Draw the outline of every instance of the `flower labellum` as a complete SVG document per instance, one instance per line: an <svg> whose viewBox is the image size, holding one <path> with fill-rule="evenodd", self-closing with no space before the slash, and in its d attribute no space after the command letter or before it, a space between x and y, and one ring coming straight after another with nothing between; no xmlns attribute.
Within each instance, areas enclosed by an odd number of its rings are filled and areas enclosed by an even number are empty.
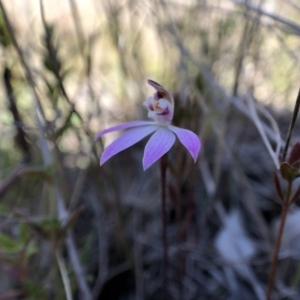
<svg viewBox="0 0 300 300"><path fill-rule="evenodd" d="M196 162L201 146L199 138L196 134L189 130L173 126L171 122L173 118L174 110L174 100L172 94L159 84L152 80L148 80L148 84L152 86L156 91L154 95L149 97L145 100L144 105L148 110L148 117L155 121L133 121L108 128L100 132L95 136L95 140L110 132L127 129L123 134L114 141L104 150L100 159L100 165L102 165L109 159L116 154L124 150L138 142L147 136L153 133L146 145L143 160L143 167L145 171L148 168L167 152L168 152L173 145L177 137L182 144L189 152L193 158L194 162Z"/></svg>

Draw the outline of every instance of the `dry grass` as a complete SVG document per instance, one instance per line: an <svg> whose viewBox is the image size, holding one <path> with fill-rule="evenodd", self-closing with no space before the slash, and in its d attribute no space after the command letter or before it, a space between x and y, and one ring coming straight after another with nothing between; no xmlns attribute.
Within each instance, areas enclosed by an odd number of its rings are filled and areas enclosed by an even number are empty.
<svg viewBox="0 0 300 300"><path fill-rule="evenodd" d="M142 103L153 91L146 86L146 78L152 78L174 92L176 103L174 124L191 129L200 136L202 144L200 157L195 165L178 143L170 152L170 169L168 173L168 195L169 287L170 299L263 299L273 246L272 223L281 212L271 175L278 169L277 157L287 130L290 114L298 89L300 9L295 1L253 1L247 5L226 1L74 1L1 1L11 26L9 32L4 14L0 14L1 72L7 67L12 77L0 83L0 260L0 299L160 299L162 252L160 213L160 183L157 163L146 171L142 171L143 142L115 156L101 168L97 163L104 146L114 139L112 135L94 144L95 133L111 125L134 119L147 119ZM296 241L281 257L273 299L299 299L299 259L290 253L299 247ZM7 92L7 82L11 84L12 90ZM299 138L297 128L292 139Z"/></svg>

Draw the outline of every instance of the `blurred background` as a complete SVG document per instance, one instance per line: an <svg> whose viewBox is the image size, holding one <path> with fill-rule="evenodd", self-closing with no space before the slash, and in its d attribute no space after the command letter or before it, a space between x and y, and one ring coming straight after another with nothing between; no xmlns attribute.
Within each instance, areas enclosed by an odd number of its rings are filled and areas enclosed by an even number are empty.
<svg viewBox="0 0 300 300"><path fill-rule="evenodd" d="M277 158L284 141L299 86L300 32L300 3L296 0L233 1L229 0L141 0L118 1L114 0L29 0L0 0L0 250L0 299L126 299L162 299L162 250L159 164L155 164L144 172L142 168L142 157L146 139L112 158L100 168L98 159L103 150L120 132L108 135L96 142L92 141L96 133L110 126L131 120L148 120L143 101L155 91L145 81L152 78L173 93L175 98L174 125L192 130L201 138L202 147L198 161L194 164L185 149L177 142L170 152L167 180L168 218L167 236L169 245L168 299L264 299L268 274L281 208L273 182L273 175L278 165ZM299 299L300 266L299 262L300 242L299 208L295 205L288 216L275 283L274 299ZM293 142L299 138L299 127L295 127Z"/></svg>

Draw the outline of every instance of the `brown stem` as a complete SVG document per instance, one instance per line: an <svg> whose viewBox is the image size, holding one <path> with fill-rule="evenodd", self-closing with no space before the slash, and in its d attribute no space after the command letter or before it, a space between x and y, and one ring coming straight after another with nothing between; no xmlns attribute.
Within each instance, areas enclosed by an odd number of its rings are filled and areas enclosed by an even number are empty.
<svg viewBox="0 0 300 300"><path fill-rule="evenodd" d="M163 250L163 267L162 271L163 275L163 279L162 284L163 284L162 289L163 298L164 300L168 299L167 277L168 261L168 253L167 232L167 219L166 198L166 174L168 163L167 153L160 160L161 183L161 194L162 216L162 228Z"/></svg>
<svg viewBox="0 0 300 300"><path fill-rule="evenodd" d="M280 219L280 224L278 234L276 240L272 261L269 274L267 291L266 296L266 300L271 300L271 293L273 289L274 281L278 260L278 254L280 249L282 238L284 228L288 211L290 206L290 201L292 186L292 182L289 182L285 200L283 203L281 216Z"/></svg>

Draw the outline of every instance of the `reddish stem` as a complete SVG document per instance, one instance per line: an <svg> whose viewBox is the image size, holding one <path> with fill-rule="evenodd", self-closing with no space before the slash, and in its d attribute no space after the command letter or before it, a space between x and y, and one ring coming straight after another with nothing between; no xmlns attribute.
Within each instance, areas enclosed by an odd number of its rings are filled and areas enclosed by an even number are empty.
<svg viewBox="0 0 300 300"><path fill-rule="evenodd" d="M161 188L162 220L162 228L163 250L163 267L162 271L163 275L162 289L163 297L164 300L168 299L167 275L168 263L168 253L167 232L167 219L166 198L166 174L168 163L167 153L160 160L161 182Z"/></svg>
<svg viewBox="0 0 300 300"><path fill-rule="evenodd" d="M282 238L284 228L288 211L290 206L290 201L292 185L292 182L289 182L287 191L285 199L282 206L282 213L281 213L279 229L278 234L276 240L273 256L269 274L267 291L266 296L266 300L271 300L271 295L273 288L276 271L278 260L278 254L280 249Z"/></svg>

